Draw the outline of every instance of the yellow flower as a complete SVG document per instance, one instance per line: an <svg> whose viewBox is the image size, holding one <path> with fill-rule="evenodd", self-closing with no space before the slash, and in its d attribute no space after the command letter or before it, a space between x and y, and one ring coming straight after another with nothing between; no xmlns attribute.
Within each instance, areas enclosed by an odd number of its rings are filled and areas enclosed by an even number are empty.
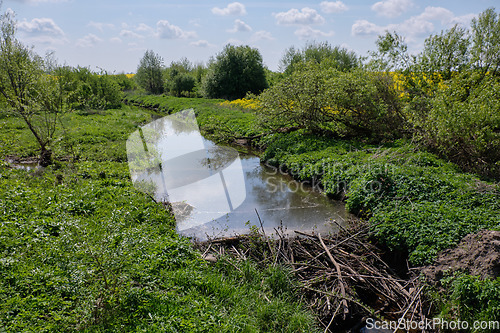
<svg viewBox="0 0 500 333"><path fill-rule="evenodd" d="M254 110L258 108L259 107L259 103L258 101L254 99L250 99L242 98L243 99L239 99L231 101L226 101L219 103L220 106L232 108L237 108Z"/></svg>

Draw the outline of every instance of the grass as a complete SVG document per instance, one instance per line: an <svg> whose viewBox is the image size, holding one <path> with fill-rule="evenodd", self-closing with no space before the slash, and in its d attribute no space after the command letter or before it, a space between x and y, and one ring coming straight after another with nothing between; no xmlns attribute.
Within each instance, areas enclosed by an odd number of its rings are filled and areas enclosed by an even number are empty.
<svg viewBox="0 0 500 333"><path fill-rule="evenodd" d="M32 328L49 331L80 329L86 331L154 331L295 332L316 330L313 317L294 297L295 289L285 268L259 267L250 262L233 263L223 259L214 266L206 264L188 242L175 234L171 216L132 188L126 166L125 140L136 127L153 119L149 111L130 106L115 110L73 113L63 119L64 126L52 148L57 158L76 162L59 162L42 174L11 169L3 165L0 170L2 225L0 248L2 252L0 324L10 331L26 331ZM319 182L328 195L345 201L349 210L371 221L374 240L391 250L406 254L413 265L431 264L438 251L452 247L465 235L483 229L500 230L500 209L499 184L483 182L475 175L463 173L454 165L403 140L381 145L316 136L303 131L266 136L260 143L266 147L261 159L280 167L302 181ZM139 104L152 109L155 117L193 107L203 133L218 142L260 133L254 125L255 116L252 112L220 106L221 100L213 100L134 95L126 97L129 104ZM441 293L438 312L443 316L465 315L467 320L495 319L497 303L488 302L488 297L499 293L498 280L480 280L466 274L443 281L447 292ZM19 119L3 117L0 135L0 155L36 156L36 144Z"/></svg>
<svg viewBox="0 0 500 333"><path fill-rule="evenodd" d="M208 138L214 141L219 142L231 141L233 137L244 137L259 134L259 130L255 125L255 114L251 112L225 105L223 100L212 100L192 98L179 98L168 96L142 95L130 95L125 98L127 103L152 109L160 115L165 115L191 108L194 108L198 123L204 135Z"/></svg>
<svg viewBox="0 0 500 333"><path fill-rule="evenodd" d="M71 113L65 116L52 148L56 162L44 171L12 169L6 162L0 162L0 318L1 332L59 332L63 331L110 332L316 332L317 328L314 316L298 299L291 274L283 267L261 266L248 262L235 262L223 258L215 264L208 264L188 240L177 235L173 218L168 211L134 188L130 180L126 160L125 139L140 125L153 120L150 112L131 106L125 106L120 109ZM7 156L29 157L38 154L35 142L18 118L4 116L0 133L0 156L2 160Z"/></svg>
<svg viewBox="0 0 500 333"><path fill-rule="evenodd" d="M266 148L261 157L268 163L286 170L299 180L320 183L326 194L335 198L345 200L348 210L362 217L370 219L375 237L392 250L408 253L410 262L416 266L432 262L438 251L455 246L465 234L484 229L500 229L500 213L499 184L482 182L477 176L461 172L457 166L402 140L380 145L372 145L353 140L343 140L309 134L302 130L294 132L271 135L260 141ZM213 108L221 103L216 100L196 103L212 103L212 107L207 110L202 106L195 107L201 128L210 133L225 132L238 136L242 133L253 134L259 130L250 125L256 119L253 113L240 110ZM174 111L187 107L190 100L156 96L135 97L140 102L141 98L148 100L149 104L174 106L160 108ZM219 135L219 140L224 140L224 135Z"/></svg>
<svg viewBox="0 0 500 333"><path fill-rule="evenodd" d="M280 134L268 139L268 147L262 157L270 163L287 170L300 180L320 182L327 195L345 200L348 210L370 220L376 239L394 251L408 252L411 264L420 265L431 263L438 252L456 245L464 236L482 229L491 229L500 230L500 204L498 184L488 184L481 181L476 176L460 172L456 166L442 160L427 152L421 151L411 144L403 141L377 146L313 136L305 133L296 132L288 134Z"/></svg>

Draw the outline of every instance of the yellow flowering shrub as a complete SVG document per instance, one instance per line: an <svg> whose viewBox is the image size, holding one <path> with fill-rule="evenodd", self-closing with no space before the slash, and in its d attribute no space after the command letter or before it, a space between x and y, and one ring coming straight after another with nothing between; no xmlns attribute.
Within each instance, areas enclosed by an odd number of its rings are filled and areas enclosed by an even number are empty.
<svg viewBox="0 0 500 333"><path fill-rule="evenodd" d="M239 99L231 101L226 101L219 103L220 106L232 108L238 108L245 109L254 110L259 108L259 104L258 100L254 99L241 98L243 99Z"/></svg>

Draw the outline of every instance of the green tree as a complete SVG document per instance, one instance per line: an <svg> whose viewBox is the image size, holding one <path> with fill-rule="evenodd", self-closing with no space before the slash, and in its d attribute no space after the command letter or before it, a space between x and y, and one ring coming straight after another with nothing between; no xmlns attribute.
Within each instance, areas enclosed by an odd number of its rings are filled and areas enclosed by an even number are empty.
<svg viewBox="0 0 500 333"><path fill-rule="evenodd" d="M196 81L194 77L191 74L183 73L175 76L170 82L170 90L173 95L179 97L186 93L188 93L192 92L195 87Z"/></svg>
<svg viewBox="0 0 500 333"><path fill-rule="evenodd" d="M485 73L489 72L495 75L500 69L500 15L495 12L494 8L489 8L480 14L478 18L474 18L471 23L472 44L471 55L472 59L471 60L475 68L480 69Z"/></svg>
<svg viewBox="0 0 500 333"><path fill-rule="evenodd" d="M11 112L16 116L22 118L38 143L40 150L39 165L44 166L50 165L52 156L50 145L53 140L59 118L65 110L65 86L67 82L64 76L58 76L57 69L49 58L44 60L31 49L16 39L16 23L12 13L4 13L0 19L0 96L7 107L1 112Z"/></svg>
<svg viewBox="0 0 500 333"><path fill-rule="evenodd" d="M304 128L314 132L322 132L326 131L344 136L381 137L398 135L404 123L404 118L401 113L401 107L391 77L359 69L348 72L342 72L332 68L325 70L318 64L314 62L310 62L301 67L272 87L263 92L259 97L261 106L260 117L262 125L272 130L280 130L293 127Z"/></svg>
<svg viewBox="0 0 500 333"><path fill-rule="evenodd" d="M176 62L172 62L170 66L166 71L167 81L167 88L172 95L179 97L185 94L189 95L194 90L196 83L196 79L195 77L196 73L195 68L187 58L183 58Z"/></svg>
<svg viewBox="0 0 500 333"><path fill-rule="evenodd" d="M415 138L422 142L431 150L458 164L462 169L489 177L498 179L500 172L500 130L499 105L500 35L500 15L491 7L472 20L471 29L464 29L457 26L427 38L422 53L413 56L409 54L403 38L396 33L387 33L377 40L378 52L374 53L372 61L373 68L386 71L395 71L400 85L405 117L411 124Z"/></svg>
<svg viewBox="0 0 500 333"><path fill-rule="evenodd" d="M258 94L268 87L266 79L266 75L261 56L258 50L249 46L234 46L229 44L211 62L207 73L203 81L203 88L205 96L209 98L216 98L235 99L242 98L248 93Z"/></svg>
<svg viewBox="0 0 500 333"><path fill-rule="evenodd" d="M135 78L139 86L146 90L148 92L154 94L161 94L164 90L163 64L163 60L160 56L156 54L151 50L147 50L144 55L139 64Z"/></svg>
<svg viewBox="0 0 500 333"><path fill-rule="evenodd" d="M293 46L286 50L280 62L280 70L286 74L291 74L299 66L312 61L318 64L321 64L323 68L334 68L340 71L348 71L359 66L359 60L354 52L338 46L333 46L326 42L318 43L312 42L307 44L303 49L297 49Z"/></svg>
<svg viewBox="0 0 500 333"><path fill-rule="evenodd" d="M67 87L68 95L68 101L73 109L84 110L97 109L101 110L119 107L121 104L122 94L120 86L113 77L104 72L98 73L93 72L89 69L84 67L79 67L75 68L65 68L64 72L70 79L71 84Z"/></svg>
<svg viewBox="0 0 500 333"><path fill-rule="evenodd" d="M126 74L122 73L121 74L117 74L112 76L113 81L117 83L120 88L120 90L124 92L128 91L132 91L136 89L137 88L137 84L133 78L129 78Z"/></svg>

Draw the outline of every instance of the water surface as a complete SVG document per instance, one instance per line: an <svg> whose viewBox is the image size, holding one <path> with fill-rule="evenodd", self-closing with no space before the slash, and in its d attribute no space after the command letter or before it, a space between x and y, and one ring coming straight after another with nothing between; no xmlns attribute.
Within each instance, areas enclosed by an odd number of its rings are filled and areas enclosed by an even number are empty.
<svg viewBox="0 0 500 333"><path fill-rule="evenodd" d="M192 109L156 120L133 133L127 142L127 151L132 179L136 187L149 194L157 200L170 202L175 215L178 233L202 240L209 238L227 237L249 232L251 226L256 226L270 235L276 233L276 229L289 234L295 231L330 233L337 230L336 222L342 225L348 216L342 203L329 199L324 195L282 173L278 170L261 164L258 157L248 154L240 154L232 148L217 145L203 137L200 133Z"/></svg>

